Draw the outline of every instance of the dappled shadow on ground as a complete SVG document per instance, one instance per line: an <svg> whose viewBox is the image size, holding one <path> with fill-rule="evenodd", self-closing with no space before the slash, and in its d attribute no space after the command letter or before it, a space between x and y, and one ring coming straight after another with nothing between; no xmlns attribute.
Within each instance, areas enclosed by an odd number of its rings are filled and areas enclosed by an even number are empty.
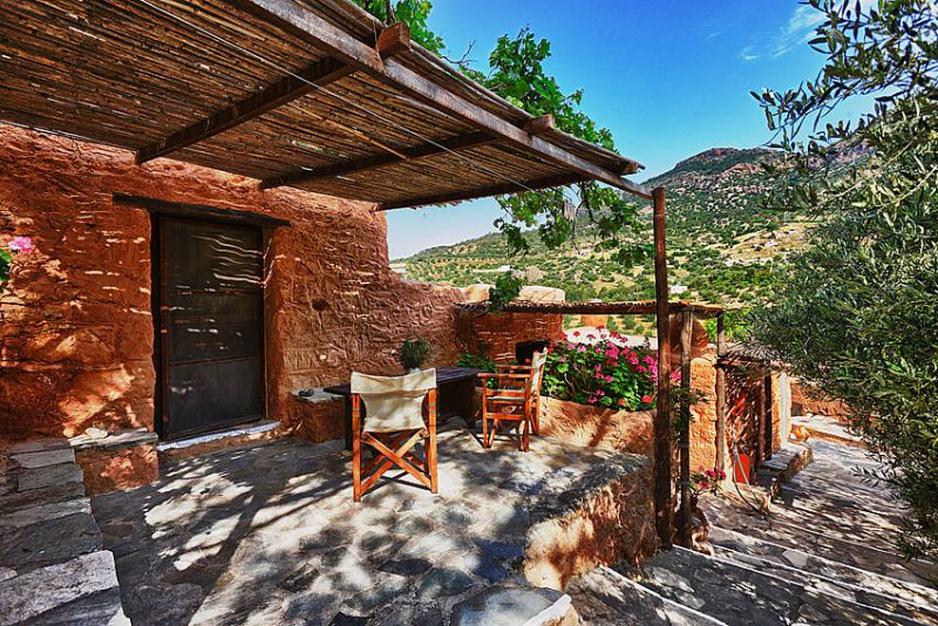
<svg viewBox="0 0 938 626"><path fill-rule="evenodd" d="M340 615L360 624L441 623L460 601L491 584L514 581L520 584L526 534L544 501L563 501L567 489L580 488L584 476L615 453L563 447L542 438L533 438L531 453L518 452L508 441L497 442L492 450L484 450L466 430L440 434L440 493L434 496L401 473L391 473L359 504L352 503L351 456L336 443L313 445L287 440L180 462L165 468L161 483L131 491L99 497L93 501L94 512L105 535L106 547L115 553L125 608L135 624L327 624Z"/></svg>
<svg viewBox="0 0 938 626"><path fill-rule="evenodd" d="M907 561L900 556L895 546L896 540L904 530L900 522L906 510L903 503L892 497L887 487L862 478L858 473L861 469L873 469L878 465L861 449L813 440L809 444L813 449L814 461L782 487L767 517L758 514L744 504L743 499L733 492L725 497L709 497L703 502L714 525L764 538L778 544L904 580L928 584L926 579L938 580L938 565L923 561ZM756 501L743 485L741 491L751 501Z"/></svg>

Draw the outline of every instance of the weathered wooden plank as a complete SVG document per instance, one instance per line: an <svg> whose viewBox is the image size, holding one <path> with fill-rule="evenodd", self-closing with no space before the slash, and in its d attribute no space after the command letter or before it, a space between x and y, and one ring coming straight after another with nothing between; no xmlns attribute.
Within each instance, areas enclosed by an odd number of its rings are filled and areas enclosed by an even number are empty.
<svg viewBox="0 0 938 626"><path fill-rule="evenodd" d="M137 150L135 159L138 164L160 157L211 137L234 127L305 95L314 89L316 85L322 86L349 75L358 68L345 64L331 57L326 57L308 66L294 75L289 75L258 93L244 100L219 111L207 118L171 134L165 138L147 145Z"/></svg>
<svg viewBox="0 0 938 626"><path fill-rule="evenodd" d="M397 150L395 154L377 154L313 169L304 169L263 180L260 184L260 189L266 189L337 176L341 176L407 161L416 160L447 152L458 152L496 141L491 135L481 132L476 132L426 144Z"/></svg>
<svg viewBox="0 0 938 626"><path fill-rule="evenodd" d="M444 203L511 193L523 192L529 189L538 189L563 186L586 180L589 178L579 174L562 174L539 179L524 181L517 183L510 182L468 190L452 192L429 196L410 198L383 204L376 209L380 211L422 206L432 204Z"/></svg>
<svg viewBox="0 0 938 626"><path fill-rule="evenodd" d="M691 387L692 343L694 324L694 312L692 307L681 314L682 325L680 339L680 356L681 386L679 446L680 456L679 460L680 482L680 543L686 547L690 547L691 543L692 510L690 476L690 430L691 416L690 395Z"/></svg>
<svg viewBox="0 0 938 626"><path fill-rule="evenodd" d="M350 37L342 30L315 13L290 0L228 0L234 5L256 16L263 16L295 35L305 35L318 47L348 63L355 64L365 71L390 82L413 97L454 117L471 123L483 130L497 135L516 146L585 177L600 181L640 197L651 199L651 193L643 186L626 179L539 137L529 133L496 114L450 91L392 58L383 61L376 50ZM633 171L637 171L638 166L635 162Z"/></svg>
<svg viewBox="0 0 938 626"><path fill-rule="evenodd" d="M539 135L555 129L555 119L553 115L549 114L532 118L525 126L525 130L532 135Z"/></svg>
<svg viewBox="0 0 938 626"><path fill-rule="evenodd" d="M403 23L396 23L383 30L379 35L376 47L380 57L384 59L409 49L411 44L410 33L409 27Z"/></svg>
<svg viewBox="0 0 938 626"><path fill-rule="evenodd" d="M669 397L671 364L670 343L670 325L665 223L666 209L665 189L657 187L653 192L654 199L653 222L655 253L655 277L657 312L658 370L656 412L653 424L655 456L654 480L656 527L662 546L668 549L673 543L672 469L672 428Z"/></svg>

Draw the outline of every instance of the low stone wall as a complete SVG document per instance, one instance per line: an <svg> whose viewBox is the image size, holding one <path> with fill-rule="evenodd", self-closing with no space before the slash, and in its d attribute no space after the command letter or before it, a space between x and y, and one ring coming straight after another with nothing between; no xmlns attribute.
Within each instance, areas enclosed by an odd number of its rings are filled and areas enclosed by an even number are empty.
<svg viewBox="0 0 938 626"><path fill-rule="evenodd" d="M631 452L652 458L654 451L653 420L654 415L652 411L631 412L600 408L541 396L541 434L561 441L567 444Z"/></svg>
<svg viewBox="0 0 938 626"><path fill-rule="evenodd" d="M73 437L69 442L75 453L75 461L83 471L85 488L90 497L121 490L136 488L159 480L159 462L156 447L157 437L155 433L144 431L125 431L99 440L84 436Z"/></svg>
<svg viewBox="0 0 938 626"><path fill-rule="evenodd" d="M797 415L807 415L811 414L822 415L839 418L849 414L849 407L842 401L826 395L817 388L797 380L791 380L791 394L792 414Z"/></svg>
<svg viewBox="0 0 938 626"><path fill-rule="evenodd" d="M575 577L599 565L611 565L621 560L637 565L653 555L657 549L652 488L653 467L648 457L631 454L620 453L595 466L594 470L563 492L544 494L532 508L531 515L532 524L527 533L524 566L524 576L534 586L561 589Z"/></svg>

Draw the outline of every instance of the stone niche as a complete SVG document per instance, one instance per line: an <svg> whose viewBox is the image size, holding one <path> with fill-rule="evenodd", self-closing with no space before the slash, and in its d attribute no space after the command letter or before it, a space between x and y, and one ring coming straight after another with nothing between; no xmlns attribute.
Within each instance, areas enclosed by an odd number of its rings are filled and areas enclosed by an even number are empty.
<svg viewBox="0 0 938 626"><path fill-rule="evenodd" d="M281 421L285 429L318 441L341 436L341 405L314 408L295 401L292 391L347 381L352 368L373 373L397 372L396 352L405 338L426 336L435 347L433 365L452 365L459 354L454 339L455 305L465 299L460 290L403 281L389 269L385 218L370 205L291 189L259 191L256 180L163 158L138 167L131 152L0 124L0 242L17 235L32 236L38 251L17 265L0 302L0 437L77 436L93 426L113 432L142 428L154 432L155 370L153 360L154 332L151 304L150 216L144 208L114 203L115 193L263 214L289 221L289 225L271 230L267 254L269 267L265 291L268 419Z"/></svg>

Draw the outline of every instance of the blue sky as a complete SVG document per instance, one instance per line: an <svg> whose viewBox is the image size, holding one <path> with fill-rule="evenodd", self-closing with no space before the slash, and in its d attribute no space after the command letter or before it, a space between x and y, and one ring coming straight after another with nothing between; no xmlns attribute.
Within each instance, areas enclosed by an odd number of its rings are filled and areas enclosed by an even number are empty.
<svg viewBox="0 0 938 626"><path fill-rule="evenodd" d="M810 50L805 42L818 18L815 12L793 0L547 0L537 3L521 0L435 0L429 25L446 40L451 57L460 57L472 41L476 43L470 55L478 67L487 68L487 56L499 36L529 26L535 34L552 41L552 57L546 66L565 91L584 89L583 109L602 125L612 129L620 152L645 164L647 169L631 178L640 181L668 170L678 161L712 147L754 147L771 139L763 114L748 92L766 87L782 89L796 86L801 80L815 76L824 58ZM440 208L405 209L388 212L390 258L398 258L432 246L454 243L494 230L492 222L501 212L494 200L486 199Z"/></svg>

